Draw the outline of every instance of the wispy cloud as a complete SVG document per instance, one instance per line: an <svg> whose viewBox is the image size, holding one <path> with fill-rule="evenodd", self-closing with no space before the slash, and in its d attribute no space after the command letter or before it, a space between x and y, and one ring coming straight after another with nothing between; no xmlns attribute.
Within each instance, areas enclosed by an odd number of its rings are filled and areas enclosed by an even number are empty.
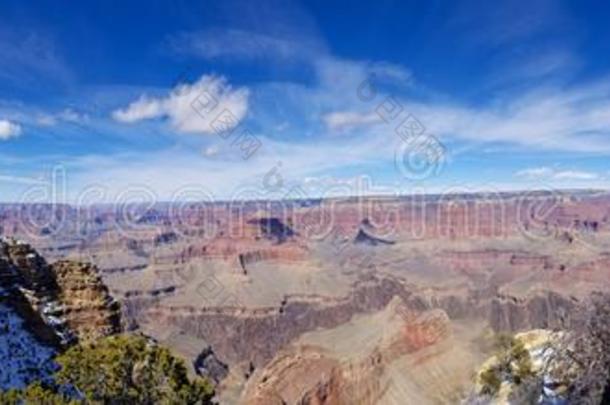
<svg viewBox="0 0 610 405"><path fill-rule="evenodd" d="M392 154L393 143L376 139L354 139L353 143L337 142L332 138L315 143L273 140L257 134L265 146L250 159L244 162L238 155L221 147L209 146L198 150L187 148L177 148L146 153L129 153L118 155L91 155L65 160L72 194L77 194L92 185L104 187L110 198L135 185L146 185L158 198L169 199L182 188L194 185L209 191L217 198L227 198L244 190L262 194L254 197L262 197L266 191L263 186L264 177L274 166L279 165L279 173L286 184L302 183L305 178L323 177L349 166L357 166L359 174L368 174L367 165L377 162ZM327 185L339 187L345 185L338 181ZM335 175L338 179L343 177Z"/></svg>
<svg viewBox="0 0 610 405"><path fill-rule="evenodd" d="M520 170L515 173L515 176L525 178L532 179L551 176L554 172L554 169L547 167L537 167L535 168L529 168Z"/></svg>
<svg viewBox="0 0 610 405"><path fill-rule="evenodd" d="M548 77L551 75L555 76L571 70L577 67L580 63L577 57L571 52L565 49L560 49L554 48L547 50L536 50L534 55L528 55L519 58L519 64L514 65L510 65L510 71L505 69L502 73L518 78L535 78Z"/></svg>
<svg viewBox="0 0 610 405"><path fill-rule="evenodd" d="M529 168L517 171L515 174L516 177L523 178L530 180L595 180L600 179L601 176L597 173L588 171L576 170L559 170L554 168L543 166L544 167Z"/></svg>
<svg viewBox="0 0 610 405"><path fill-rule="evenodd" d="M177 54L202 59L235 62L261 62L276 69L281 68L283 64L304 63L309 64L314 60L330 53L326 40L318 28L318 22L311 13L309 9L298 2L275 1L261 2L253 2L241 1L237 3L230 1L218 2L216 14L222 18L222 25L202 29L176 33L166 39L165 47ZM207 10L217 7L208 5Z"/></svg>
<svg viewBox="0 0 610 405"><path fill-rule="evenodd" d="M401 94L396 96L404 112L412 114L420 120L429 132L445 139L454 139L477 144L504 143L541 151L563 151L610 154L610 81L598 81L570 88L562 87L532 88L527 92L507 98L495 98L489 104L472 107L456 102L429 100L424 102L411 99ZM351 112L343 110L330 113L322 117L325 123L337 126L349 124L352 129L369 126L373 120L372 116L364 115L355 109Z"/></svg>
<svg viewBox="0 0 610 405"><path fill-rule="evenodd" d="M65 83L69 82L74 76L59 51L55 43L49 34L29 30L11 29L5 25L0 29L0 78L11 80L14 85L23 87L31 85L40 79L49 80Z"/></svg>
<svg viewBox="0 0 610 405"><path fill-rule="evenodd" d="M310 39L284 38L278 36L237 29L217 29L203 31L187 32L180 33L170 37L167 42L170 49L179 54L207 59L250 60L262 61L271 59L277 62L305 61L324 52L324 48L319 42Z"/></svg>
<svg viewBox="0 0 610 405"><path fill-rule="evenodd" d="M382 122L381 116L374 112L361 112L342 111L325 114L322 118L328 128L332 131L341 131L359 127L365 126Z"/></svg>
<svg viewBox="0 0 610 405"><path fill-rule="evenodd" d="M88 114L78 111L72 108L67 108L57 113L49 113L45 112L37 114L35 120L38 125L45 127L57 125L60 122L74 123L81 124L87 122L89 118Z"/></svg>
<svg viewBox="0 0 610 405"><path fill-rule="evenodd" d="M553 176L554 179L563 180L561 179L572 180L593 180L599 178L599 174L595 173L583 171L566 170L566 171L557 172Z"/></svg>

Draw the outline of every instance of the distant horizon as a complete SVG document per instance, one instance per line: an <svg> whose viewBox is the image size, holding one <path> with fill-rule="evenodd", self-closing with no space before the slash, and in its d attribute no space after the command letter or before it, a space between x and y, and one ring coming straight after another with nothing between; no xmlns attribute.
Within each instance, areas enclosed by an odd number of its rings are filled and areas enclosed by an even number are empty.
<svg viewBox="0 0 610 405"><path fill-rule="evenodd" d="M0 209L4 206L36 205L47 206L53 205L75 207L102 207L120 205L148 205L152 206L178 204L197 204L204 203L214 205L224 205L233 203L278 202L288 201L293 202L304 202L361 199L384 199L388 201L413 197L441 198L464 197L489 197L498 196L503 199L527 196L531 197L546 196L561 196L578 195L597 196L610 195L610 189L594 189L590 188L568 189L553 189L531 188L533 189L495 190L489 189L440 192L407 193L401 194L356 194L336 195L325 197L319 197L313 196L309 197L279 198L239 199L192 200L166 200L162 199L151 201L126 200L111 202L93 202L79 205L69 202L35 201L25 202L0 200Z"/></svg>

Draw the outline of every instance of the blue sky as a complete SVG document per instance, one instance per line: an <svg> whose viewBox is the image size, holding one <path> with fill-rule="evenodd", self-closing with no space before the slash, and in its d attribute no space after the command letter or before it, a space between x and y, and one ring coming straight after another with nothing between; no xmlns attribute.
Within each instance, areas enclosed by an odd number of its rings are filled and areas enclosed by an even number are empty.
<svg viewBox="0 0 610 405"><path fill-rule="evenodd" d="M162 200L186 195L228 199L233 196L280 197L297 185L309 196L353 193L356 187L371 193L394 193L552 188L608 188L610 144L610 7L601 2L521 1L496 2L476 1L387 1L365 2L331 1L189 1L117 2L3 1L0 5L0 196L7 201L49 198L46 188L60 172L63 194L72 201L111 200L129 195L151 195ZM425 149L411 148L396 130L404 122L418 122L418 139L427 141ZM222 130L215 124L223 111L230 112ZM269 187L270 174L282 180ZM210 109L197 112L193 104Z"/></svg>

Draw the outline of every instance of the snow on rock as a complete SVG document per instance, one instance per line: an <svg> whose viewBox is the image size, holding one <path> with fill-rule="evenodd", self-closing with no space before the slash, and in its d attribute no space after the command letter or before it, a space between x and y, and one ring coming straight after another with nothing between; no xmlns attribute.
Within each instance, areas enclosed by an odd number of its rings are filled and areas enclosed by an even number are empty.
<svg viewBox="0 0 610 405"><path fill-rule="evenodd" d="M40 343L33 335L24 328L24 320L20 317L7 305L0 303L0 389L5 390L13 388L22 388L34 380L41 380L46 381L50 379L51 375L57 367L52 358L55 353L53 349Z"/></svg>

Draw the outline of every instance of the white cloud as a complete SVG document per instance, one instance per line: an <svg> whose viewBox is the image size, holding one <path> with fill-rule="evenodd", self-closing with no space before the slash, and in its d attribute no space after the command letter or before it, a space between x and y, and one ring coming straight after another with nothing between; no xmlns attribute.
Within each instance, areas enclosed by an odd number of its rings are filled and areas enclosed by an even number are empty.
<svg viewBox="0 0 610 405"><path fill-rule="evenodd" d="M214 145L206 147L202 150L202 154L206 157L212 157L218 155L218 154L220 151L219 147L215 145Z"/></svg>
<svg viewBox="0 0 610 405"><path fill-rule="evenodd" d="M161 101L157 99L152 99L145 95L142 95L139 99L133 102L126 108L117 110L113 112L113 118L119 122L132 123L148 119L156 118L165 113Z"/></svg>
<svg viewBox="0 0 610 405"><path fill-rule="evenodd" d="M346 111L339 112L326 113L322 118L326 125L330 130L337 131L353 129L353 128L365 126L382 122L381 116L374 112L366 112L362 113Z"/></svg>
<svg viewBox="0 0 610 405"><path fill-rule="evenodd" d="M516 177L527 178L532 178L547 177L553 174L554 170L548 167L538 167L536 168L529 168L517 171L515 174Z"/></svg>
<svg viewBox="0 0 610 405"><path fill-rule="evenodd" d="M339 90L344 95L348 95L351 101L360 101L354 98L359 87L367 78L374 78L375 83L410 85L413 83L412 74L409 70L400 65L393 64L388 62L382 62L359 61L346 59L342 59L330 56L321 55L313 61L313 67L318 77L320 87Z"/></svg>
<svg viewBox="0 0 610 405"><path fill-rule="evenodd" d="M38 125L48 127L56 125L57 121L56 117L54 115L46 114L41 114L37 116L35 120Z"/></svg>
<svg viewBox="0 0 610 405"><path fill-rule="evenodd" d="M246 115L248 108L249 89L243 88L233 89L223 77L204 75L196 82L192 84L182 84L173 89L167 97L159 98L150 97L143 95L125 108L114 111L112 115L117 122L132 123L144 120L158 118L167 118L175 130L186 133L192 133L209 134L214 133L214 122L221 115L228 120L222 119L224 128L228 129L237 126Z"/></svg>
<svg viewBox="0 0 610 405"><path fill-rule="evenodd" d="M553 178L560 180L566 179L564 180L593 180L598 178L600 176L596 173L589 172L583 171L576 171L568 170L566 171L562 171L554 174Z"/></svg>
<svg viewBox="0 0 610 405"><path fill-rule="evenodd" d="M343 192L345 196L351 193L349 191L345 194L345 190L356 191L357 190L361 192L354 194L359 195L363 191L371 186L372 180L368 175L360 175L348 177L340 177L325 175L321 176L317 176L307 177L302 181L302 185L306 191L312 195L323 195L330 196L334 191ZM378 194L382 194L378 186L376 190Z"/></svg>
<svg viewBox="0 0 610 405"><path fill-rule="evenodd" d="M403 67L403 66L387 62L378 62L370 65L370 74L377 76L383 80L389 80L393 81L398 82L404 85L408 85L412 84L413 76L411 71Z"/></svg>
<svg viewBox="0 0 610 405"><path fill-rule="evenodd" d="M22 129L20 125L11 121L2 119L0 122L0 140L6 140L20 136L22 132Z"/></svg>
<svg viewBox="0 0 610 405"><path fill-rule="evenodd" d="M62 111L58 113L51 114L47 113L38 114L35 120L36 124L47 127L54 126L61 121L71 123L81 123L85 122L89 119L88 115L75 110L71 108L67 108Z"/></svg>
<svg viewBox="0 0 610 405"><path fill-rule="evenodd" d="M530 168L521 170L516 172L514 176L518 177L533 180L596 180L600 178L599 173L577 170L559 170L549 167L538 167L536 168Z"/></svg>
<svg viewBox="0 0 610 405"><path fill-rule="evenodd" d="M89 118L88 115L77 111L71 108L66 108L56 116L60 119L67 122L77 123L86 121Z"/></svg>

